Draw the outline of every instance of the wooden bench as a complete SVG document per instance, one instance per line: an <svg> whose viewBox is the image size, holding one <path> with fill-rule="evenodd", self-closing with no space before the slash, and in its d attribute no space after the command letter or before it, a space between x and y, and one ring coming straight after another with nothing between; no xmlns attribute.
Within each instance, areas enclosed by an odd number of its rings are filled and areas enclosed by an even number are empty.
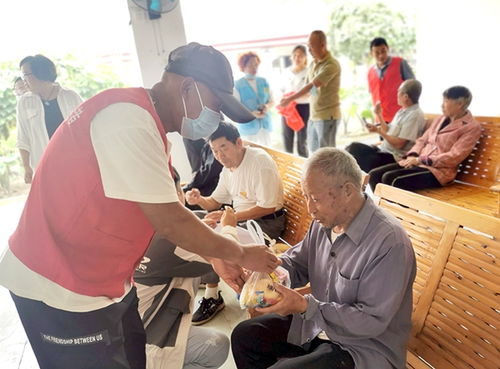
<svg viewBox="0 0 500 369"><path fill-rule="evenodd" d="M498 369L500 365L500 219L424 196L385 185L379 183L374 194L380 198L379 205L387 210L399 219L410 236L417 257L417 274L413 289L413 327L407 354L408 368L437 368Z"/></svg>
<svg viewBox="0 0 500 369"><path fill-rule="evenodd" d="M486 214L498 217L500 216L500 117L483 117L479 116L474 118L481 123L482 133L474 149L471 153L458 168L458 174L454 183L445 187L418 191L420 194L434 198L462 207ZM439 115L426 115L427 119L432 120Z"/></svg>
<svg viewBox="0 0 500 369"><path fill-rule="evenodd" d="M300 183L301 179L302 168L305 162L304 158L263 146L250 142L244 142L248 145L260 148L266 151L273 159L277 164L279 173L282 180L284 193L284 205L286 221L285 231L282 236L283 240L291 245L295 245L303 239L309 228L312 219L308 212L306 203L303 197Z"/></svg>
<svg viewBox="0 0 500 369"><path fill-rule="evenodd" d="M407 367L415 369L429 368L446 369L456 368L465 369L498 369L500 365L500 219L496 218L425 196L380 184L374 193L378 196L378 204L398 218L408 233L415 251L417 262L417 274L413 289L413 326L407 354ZM311 221L300 187L301 172L305 159L269 148L248 143L252 146L260 147L268 152L277 163L284 187L287 223L284 238L290 244L295 244L303 239Z"/></svg>

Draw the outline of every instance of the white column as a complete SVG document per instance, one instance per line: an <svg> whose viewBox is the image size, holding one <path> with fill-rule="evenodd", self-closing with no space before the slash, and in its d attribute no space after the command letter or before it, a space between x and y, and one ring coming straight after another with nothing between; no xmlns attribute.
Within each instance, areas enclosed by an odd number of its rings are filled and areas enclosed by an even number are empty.
<svg viewBox="0 0 500 369"><path fill-rule="evenodd" d="M180 3L175 9L170 12L162 14L160 18L153 20L149 19L147 11L139 7L129 0L128 3L132 26L144 87L150 88L161 79L161 76L168 60L168 56L171 51L177 47L186 44L186 38L182 13ZM181 176L181 180L187 182L191 180L191 171L182 139L178 133L169 133L168 138L172 144L171 155L173 164L179 172Z"/></svg>

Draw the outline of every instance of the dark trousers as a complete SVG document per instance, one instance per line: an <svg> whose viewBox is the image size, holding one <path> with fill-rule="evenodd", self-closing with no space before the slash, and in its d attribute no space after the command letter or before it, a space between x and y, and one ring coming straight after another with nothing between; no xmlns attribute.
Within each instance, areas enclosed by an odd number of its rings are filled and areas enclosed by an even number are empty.
<svg viewBox="0 0 500 369"><path fill-rule="evenodd" d="M120 302L98 310L87 312L70 312L53 308L39 301L24 298L11 294L31 345L41 369L144 369L146 365L145 345L146 339L144 328L137 309L138 303L135 287L131 292Z"/></svg>
<svg viewBox="0 0 500 369"><path fill-rule="evenodd" d="M193 173L199 170L202 164L201 154L203 147L206 143L205 139L193 140L183 138L184 145L186 150L187 156Z"/></svg>
<svg viewBox="0 0 500 369"><path fill-rule="evenodd" d="M372 190L374 191L377 184L382 183L406 190L413 191L427 188L440 187L441 185L434 175L428 169L419 167L405 168L396 163L382 166L374 169L369 172L369 183Z"/></svg>
<svg viewBox="0 0 500 369"><path fill-rule="evenodd" d="M256 369L260 368L287 369L354 369L354 361L349 353L330 341L315 338L305 345L299 346L287 343L287 337L293 316L282 317L274 314L257 317L240 323L233 331L231 338L231 345L234 359L238 369Z"/></svg>
<svg viewBox="0 0 500 369"><path fill-rule="evenodd" d="M363 171L367 173L371 170L378 167L388 164L395 163L395 159L391 153L381 151L378 147L357 142L353 142L348 146L346 147L346 151L348 151L356 160L358 164Z"/></svg>
<svg viewBox="0 0 500 369"><path fill-rule="evenodd" d="M284 116L282 119L283 139L284 141L285 151L289 153L293 153L293 146L295 134L297 137L297 151L300 156L304 157L308 157L307 140L307 124L309 117L309 104L297 104L296 108L299 114L304 122L305 126L300 130L296 132L287 125Z"/></svg>

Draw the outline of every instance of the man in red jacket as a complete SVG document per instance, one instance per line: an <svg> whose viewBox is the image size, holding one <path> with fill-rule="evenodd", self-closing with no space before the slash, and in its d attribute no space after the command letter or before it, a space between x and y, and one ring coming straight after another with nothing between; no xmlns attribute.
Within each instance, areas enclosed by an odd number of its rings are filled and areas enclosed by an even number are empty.
<svg viewBox="0 0 500 369"><path fill-rule="evenodd" d="M370 46L370 52L376 62L369 70L368 77L369 90L372 98L372 102L375 107L379 103L382 108L382 118L388 123L392 121L396 113L400 108L397 102L397 91L402 82L408 79L415 79L414 74L407 61L399 57L389 56L389 46L384 38L378 37L371 41Z"/></svg>
<svg viewBox="0 0 500 369"><path fill-rule="evenodd" d="M104 91L81 104L57 129L41 159L18 227L9 240L9 247L0 258L0 284L9 289L41 369L115 369L145 369L145 333L137 308L136 290L132 282L132 275L155 232L180 247L203 256L212 263L215 270L237 291L241 285L241 267L270 273L277 265L277 258L263 246L245 247L214 232L178 201L177 192L169 169L170 145L166 139L166 132L180 132L184 137L196 140L208 136L216 130L221 119L220 110L236 122L247 122L255 117L233 97L233 78L229 62L220 52L208 46L192 43L172 51L161 80L150 90L139 88L112 89Z"/></svg>

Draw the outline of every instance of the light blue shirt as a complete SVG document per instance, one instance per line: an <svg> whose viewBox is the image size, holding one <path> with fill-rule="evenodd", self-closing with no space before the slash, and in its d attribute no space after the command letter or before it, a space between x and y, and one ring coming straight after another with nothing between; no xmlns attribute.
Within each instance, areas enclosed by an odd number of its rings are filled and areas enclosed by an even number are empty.
<svg viewBox="0 0 500 369"><path fill-rule="evenodd" d="M294 314L287 341L293 344L300 345L309 342L321 332L325 332L331 341L336 343L351 354L355 363L356 369L381 369L406 368L406 345L411 327L412 297L412 286L416 272L415 255L410 241L399 221L374 204L372 200L367 198L362 208L345 231L332 240L331 232L314 223L303 241L282 256L283 265L290 273L293 288L311 283L312 294L306 296L308 303L307 311L302 314Z"/></svg>

